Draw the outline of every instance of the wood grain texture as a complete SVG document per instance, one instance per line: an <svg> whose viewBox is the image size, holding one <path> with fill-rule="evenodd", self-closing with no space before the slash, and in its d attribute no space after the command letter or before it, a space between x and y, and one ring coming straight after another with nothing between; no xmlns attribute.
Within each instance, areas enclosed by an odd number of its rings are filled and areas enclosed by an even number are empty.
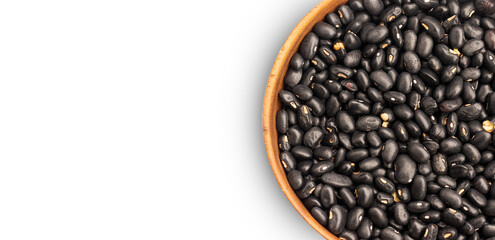
<svg viewBox="0 0 495 240"><path fill-rule="evenodd" d="M283 80L288 68L289 62L295 52L296 53L302 40L306 34L310 32L314 25L318 22L324 19L327 13L334 11L338 6L347 2L347 0L323 0L303 18L292 32L281 49L277 57L269 77L265 93L263 109L263 132L268 158L276 178L282 190L294 207L307 222L318 232L327 239L337 240L339 238L332 234L323 226L316 221L305 207L292 189L289 184L284 170L280 161L278 143L278 134L276 130L276 113L281 107L279 102L278 93L283 87Z"/></svg>

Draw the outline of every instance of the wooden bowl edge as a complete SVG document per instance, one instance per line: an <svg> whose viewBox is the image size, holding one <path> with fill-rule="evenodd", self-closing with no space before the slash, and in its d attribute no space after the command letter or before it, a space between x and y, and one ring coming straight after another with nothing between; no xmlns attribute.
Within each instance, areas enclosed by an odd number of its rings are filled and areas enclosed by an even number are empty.
<svg viewBox="0 0 495 240"><path fill-rule="evenodd" d="M306 15L297 25L291 33L278 54L269 77L265 93L263 108L263 132L268 158L276 178L282 190L293 206L306 221L319 233L327 239L335 240L339 239L314 219L290 186L287 179L286 175L279 158L278 139L275 122L276 122L276 112L280 109L280 105L277 94L283 88L283 78L288 68L288 64L291 58L298 48L300 43L305 35L312 29L315 24L323 19L327 13L335 10L338 6L347 2L347 0L323 0Z"/></svg>

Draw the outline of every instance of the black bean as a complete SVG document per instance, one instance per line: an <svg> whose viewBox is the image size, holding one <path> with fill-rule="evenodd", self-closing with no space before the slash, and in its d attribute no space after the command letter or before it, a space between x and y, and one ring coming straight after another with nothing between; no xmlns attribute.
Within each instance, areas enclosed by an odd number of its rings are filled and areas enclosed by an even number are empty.
<svg viewBox="0 0 495 240"><path fill-rule="evenodd" d="M380 14L384 8L384 2L383 4L382 0L370 0L368 1L363 1L363 4L366 11L371 15L376 16Z"/></svg>
<svg viewBox="0 0 495 240"><path fill-rule="evenodd" d="M420 21L421 25L426 29L427 33L435 39L438 40L442 39L444 36L445 32L443 28L438 20L434 18L429 16L426 16L420 19Z"/></svg>
<svg viewBox="0 0 495 240"><path fill-rule="evenodd" d="M369 218L364 217L360 225L356 231L357 234L359 238L364 239L370 239L373 233L373 224Z"/></svg>
<svg viewBox="0 0 495 240"><path fill-rule="evenodd" d="M483 41L478 39L472 39L468 41L465 44L462 49L462 53L467 56L473 56L474 54L482 49L483 49L484 45Z"/></svg>
<svg viewBox="0 0 495 240"><path fill-rule="evenodd" d="M421 63L419 57L415 53L411 51L406 51L402 56L403 60L403 64L405 68L408 72L413 74L418 73L421 69Z"/></svg>
<svg viewBox="0 0 495 240"><path fill-rule="evenodd" d="M483 36L483 30L479 25L479 23L471 22L465 22L463 25L463 27L465 34L467 38L476 39L480 40Z"/></svg>
<svg viewBox="0 0 495 240"><path fill-rule="evenodd" d="M330 173L325 173L321 178L322 181L327 184L334 187L348 187L352 186L352 182L350 178L347 176L332 172Z"/></svg>
<svg viewBox="0 0 495 240"><path fill-rule="evenodd" d="M294 190L298 190L299 189L303 186L304 182L304 179L300 171L293 169L289 171L287 175L287 178L291 186Z"/></svg>
<svg viewBox="0 0 495 240"><path fill-rule="evenodd" d="M431 208L437 210L442 210L446 208L446 206L442 200L438 197L439 196L434 194L430 194L426 196L426 200L430 203Z"/></svg>
<svg viewBox="0 0 495 240"><path fill-rule="evenodd" d="M302 187L298 190L296 192L297 196L301 199L305 199L305 198L309 197L314 190L316 186L316 183L313 181L305 181L305 182Z"/></svg>
<svg viewBox="0 0 495 240"><path fill-rule="evenodd" d="M462 99L460 98L456 98L458 99L450 100L446 100L441 103L440 103L439 107L440 111L444 112L446 113L455 111L460 108L461 108L462 104Z"/></svg>
<svg viewBox="0 0 495 240"><path fill-rule="evenodd" d="M351 231L347 229L343 229L345 230L339 235L339 239L352 240L358 240L358 237L355 231Z"/></svg>
<svg viewBox="0 0 495 240"><path fill-rule="evenodd" d="M371 73L370 77L374 84L382 91L386 91L390 90L393 86L393 84L394 84L392 79L388 74L383 71L379 70L380 71L375 71Z"/></svg>
<svg viewBox="0 0 495 240"><path fill-rule="evenodd" d="M343 207L339 205L333 205L330 209L329 213L328 222L328 229L334 234L339 234L344 230L346 222L347 214L347 212L344 207Z"/></svg>
<svg viewBox="0 0 495 240"><path fill-rule="evenodd" d="M476 206L482 208L486 206L487 204L487 200L485 196L481 193L475 189L472 188L468 190L466 194L467 197L470 201L472 203Z"/></svg>
<svg viewBox="0 0 495 240"><path fill-rule="evenodd" d="M369 157L371 158L367 158L359 162L358 166L361 171L372 171L380 167L381 163L380 159L379 159L375 157Z"/></svg>
<svg viewBox="0 0 495 240"><path fill-rule="evenodd" d="M363 219L365 213L363 208L359 207L354 207L356 208L351 209L347 215L346 226L347 229L353 231L357 229L361 223Z"/></svg>
<svg viewBox="0 0 495 240"><path fill-rule="evenodd" d="M491 136L491 134L485 131L480 131L476 133L475 133L473 137L471 138L470 143L474 145L478 150L483 150L487 148L490 142Z"/></svg>
<svg viewBox="0 0 495 240"><path fill-rule="evenodd" d="M327 173L333 170L334 168L334 163L330 161L320 161L312 166L311 171L311 175L315 177L319 177L326 173Z"/></svg>
<svg viewBox="0 0 495 240"><path fill-rule="evenodd" d="M395 133L396 136L399 141L405 142L409 140L409 135L407 130L405 126L402 122L398 122L398 121L393 123L392 128L394 129Z"/></svg>
<svg viewBox="0 0 495 240"><path fill-rule="evenodd" d="M484 41L486 45L486 48L490 50L491 51L495 51L495 30L493 29L488 29L486 32L485 30Z"/></svg>
<svg viewBox="0 0 495 240"><path fill-rule="evenodd" d="M342 24L346 25L351 22L354 18L354 13L351 8L347 5L342 5L337 8L337 12L340 17Z"/></svg>
<svg viewBox="0 0 495 240"><path fill-rule="evenodd" d="M402 240L403 238L401 234L398 231L391 227L387 227L383 229L380 234L380 239L387 240Z"/></svg>
<svg viewBox="0 0 495 240"><path fill-rule="evenodd" d="M409 234L409 235L415 239L418 239L422 237L426 231L427 225L422 222L422 221L415 219L411 219L408 226Z"/></svg>
<svg viewBox="0 0 495 240"><path fill-rule="evenodd" d="M280 157L282 165L283 166L285 171L288 172L291 170L296 168L297 164L297 162L293 155L289 152L287 151L283 151L285 152L281 152Z"/></svg>
<svg viewBox="0 0 495 240"><path fill-rule="evenodd" d="M450 208L446 209L442 212L442 221L447 224L454 227L459 227L463 226L466 220L466 215L460 211Z"/></svg>
<svg viewBox="0 0 495 240"><path fill-rule="evenodd" d="M368 31L365 41L369 43L375 43L373 44L379 43L384 40L387 36L389 32L388 28L383 25L379 25Z"/></svg>
<svg viewBox="0 0 495 240"><path fill-rule="evenodd" d="M381 119L375 116L367 115L369 116L364 116L357 119L356 125L357 129L361 130L362 131L367 131L367 132L376 130L380 127L382 122Z"/></svg>
<svg viewBox="0 0 495 240"><path fill-rule="evenodd" d="M398 155L394 164L395 168L395 177L398 182L402 184L407 184L411 182L416 174L417 168L416 163L407 155L401 154L399 155Z"/></svg>
<svg viewBox="0 0 495 240"><path fill-rule="evenodd" d="M386 213L381 209L377 207L370 207L372 208L368 209L368 215L373 224L378 227L382 228L387 226L388 224L388 218Z"/></svg>
<svg viewBox="0 0 495 240"><path fill-rule="evenodd" d="M337 203L336 193L334 189L329 185L324 185L321 190L320 196L321 202L321 204L326 208L330 208L328 207L332 206Z"/></svg>
<svg viewBox="0 0 495 240"><path fill-rule="evenodd" d="M347 188L341 188L338 195L339 195L342 201L347 207L349 209L354 208L356 205L356 200L354 194Z"/></svg>
<svg viewBox="0 0 495 240"><path fill-rule="evenodd" d="M373 175L369 172L355 172L351 175L351 179L354 183L365 184L372 184L373 182Z"/></svg>
<svg viewBox="0 0 495 240"><path fill-rule="evenodd" d="M429 210L430 206L430 204L429 202L421 201L414 201L407 204L407 210L411 212L412 213L423 213Z"/></svg>
<svg viewBox="0 0 495 240"><path fill-rule="evenodd" d="M427 183L425 177L421 175L416 175L412 183L411 188L412 199L417 201L421 201L422 200L426 197L427 189Z"/></svg>
<svg viewBox="0 0 495 240"><path fill-rule="evenodd" d="M311 209L311 213L314 218L322 225L327 225L328 220L328 216L326 212L322 209L318 207L315 207Z"/></svg>
<svg viewBox="0 0 495 240"><path fill-rule="evenodd" d="M462 199L460 195L455 191L451 189L445 188L441 190L439 194L440 199L452 208L457 209L459 209L462 205Z"/></svg>
<svg viewBox="0 0 495 240"><path fill-rule="evenodd" d="M402 10L400 6L394 5L392 5L383 10L383 11L381 14L381 21L387 23L389 23L393 21L397 18L402 14Z"/></svg>
<svg viewBox="0 0 495 240"><path fill-rule="evenodd" d="M440 228L438 232L438 235L437 239L444 240L450 240L457 239L458 235L456 228L452 227L442 227L444 228Z"/></svg>
<svg viewBox="0 0 495 240"><path fill-rule="evenodd" d="M336 36L337 32L337 29L333 26L325 22L318 22L313 28L313 32L314 32L321 38L328 39L332 39Z"/></svg>
<svg viewBox="0 0 495 240"><path fill-rule="evenodd" d="M315 33L311 32L310 33L306 35L302 41L299 49L302 56L306 59L313 59L317 51L319 38L318 37Z"/></svg>

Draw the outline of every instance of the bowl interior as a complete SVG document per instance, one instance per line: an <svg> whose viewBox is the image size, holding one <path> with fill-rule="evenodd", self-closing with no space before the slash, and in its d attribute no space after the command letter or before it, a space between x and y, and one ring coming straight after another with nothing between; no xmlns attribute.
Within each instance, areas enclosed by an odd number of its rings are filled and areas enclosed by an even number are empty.
<svg viewBox="0 0 495 240"><path fill-rule="evenodd" d="M295 208L308 223L317 231L327 239L339 239L331 233L323 226L317 222L306 208L290 186L287 179L286 174L280 161L278 143L278 134L276 130L276 114L281 107L279 102L278 93L283 87L283 80L288 68L289 62L292 57L297 51L302 40L306 34L308 34L316 23L324 19L327 13L332 12L339 6L347 2L347 0L323 0L304 17L298 24L292 32L284 44L277 57L273 67L266 87L263 110L263 133L268 157L275 176L284 193Z"/></svg>

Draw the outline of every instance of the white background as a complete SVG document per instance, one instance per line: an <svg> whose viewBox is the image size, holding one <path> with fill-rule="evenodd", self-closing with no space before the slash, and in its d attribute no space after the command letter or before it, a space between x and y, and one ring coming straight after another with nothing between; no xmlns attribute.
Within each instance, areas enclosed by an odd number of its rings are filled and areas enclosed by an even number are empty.
<svg viewBox="0 0 495 240"><path fill-rule="evenodd" d="M299 20L320 1L314 0L261 0L239 1L228 0L156 1L145 0L25 1L0 1L0 239L147 239L322 239L294 210L276 183L267 160L262 136L261 117L264 89L272 65L281 46Z"/></svg>

